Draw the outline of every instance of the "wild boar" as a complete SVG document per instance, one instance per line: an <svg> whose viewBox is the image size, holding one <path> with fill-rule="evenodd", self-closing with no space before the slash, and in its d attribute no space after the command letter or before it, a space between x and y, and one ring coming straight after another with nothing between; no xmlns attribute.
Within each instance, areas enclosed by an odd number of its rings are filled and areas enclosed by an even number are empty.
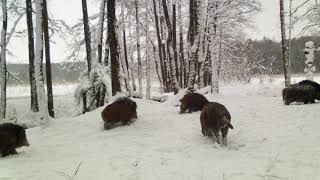
<svg viewBox="0 0 320 180"><path fill-rule="evenodd" d="M14 149L24 146L29 146L29 143L26 136L24 128L18 125L10 123L5 123L0 125L0 152L2 156L3 157L7 156L11 154L17 154L17 151Z"/></svg>
<svg viewBox="0 0 320 180"><path fill-rule="evenodd" d="M204 106L200 116L200 121L202 129L202 134L205 136L213 137L214 135L215 140L220 144L221 143L220 136L220 132L221 130L222 138L222 144L226 146L227 144L227 136L229 128L233 130L233 127L231 123L231 116L225 106L219 103L215 102L211 102Z"/></svg>
<svg viewBox="0 0 320 180"><path fill-rule="evenodd" d="M189 112L189 113L197 111L201 111L205 105L209 102L204 96L198 93L188 93L179 101L181 102L180 109L180 113L184 113L187 109Z"/></svg>
<svg viewBox="0 0 320 180"><path fill-rule="evenodd" d="M283 89L282 93L284 104L287 105L291 104L293 102L302 102L305 104L311 103L315 103L315 99L318 99L317 95L317 91L315 87L313 85L307 84L293 84L288 87Z"/></svg>
<svg viewBox="0 0 320 180"><path fill-rule="evenodd" d="M124 127L124 125L128 125L133 121L131 120L137 118L137 111L136 113L137 106L136 102L126 97L121 97L116 100L111 104L106 107L102 112L101 115L104 122L104 130L108 130L114 127L119 123L121 123Z"/></svg>

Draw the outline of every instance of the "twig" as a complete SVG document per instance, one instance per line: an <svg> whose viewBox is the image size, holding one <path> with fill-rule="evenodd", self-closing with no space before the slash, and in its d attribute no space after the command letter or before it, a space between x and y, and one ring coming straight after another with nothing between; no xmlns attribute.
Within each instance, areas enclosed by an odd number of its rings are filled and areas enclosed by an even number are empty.
<svg viewBox="0 0 320 180"><path fill-rule="evenodd" d="M79 170L81 165L82 165L83 161L81 161L78 166L74 174L74 176L76 176Z"/></svg>
<svg viewBox="0 0 320 180"><path fill-rule="evenodd" d="M9 77L11 77L15 80L21 84L23 84L23 81L22 81L13 75L6 69L6 70L8 77L7 79L9 79Z"/></svg>
<svg viewBox="0 0 320 180"><path fill-rule="evenodd" d="M62 176L66 179L71 180L75 179L74 178L78 173L81 166L83 162L82 160L77 167L75 171L72 176L67 174L68 173L58 171L57 173L61 176Z"/></svg>

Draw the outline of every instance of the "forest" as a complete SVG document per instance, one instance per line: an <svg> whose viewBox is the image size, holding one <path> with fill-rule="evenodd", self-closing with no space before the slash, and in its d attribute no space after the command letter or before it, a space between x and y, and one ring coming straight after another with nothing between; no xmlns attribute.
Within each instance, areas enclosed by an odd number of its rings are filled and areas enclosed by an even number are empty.
<svg viewBox="0 0 320 180"><path fill-rule="evenodd" d="M320 5L317 0L123 0L0 0L0 156L0 179L43 179L50 180L65 179L69 180L106 179L132 180L191 179L197 180L212 179L233 180L320 179L319 132L320 70L320 39L319 35Z"/></svg>

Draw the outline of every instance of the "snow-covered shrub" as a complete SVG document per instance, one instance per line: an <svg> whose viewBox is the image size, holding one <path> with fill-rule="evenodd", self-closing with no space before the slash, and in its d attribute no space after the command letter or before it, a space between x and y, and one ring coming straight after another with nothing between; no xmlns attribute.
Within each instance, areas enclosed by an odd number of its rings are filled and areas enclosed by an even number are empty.
<svg viewBox="0 0 320 180"><path fill-rule="evenodd" d="M111 88L110 68L107 66L103 66L100 64L96 64L94 68L90 71L90 75L87 71L84 71L80 77L79 82L80 82L76 89L74 97L75 97L76 103L76 112L79 114L84 113L84 112L89 110L91 111L97 108L96 104L95 103L100 95L104 96L104 102L108 102L110 97L111 92ZM99 94L99 96L97 96L99 92L100 93L101 93L100 88L104 86L105 88L105 94ZM87 103L85 104L84 105L83 99L86 94L86 99Z"/></svg>

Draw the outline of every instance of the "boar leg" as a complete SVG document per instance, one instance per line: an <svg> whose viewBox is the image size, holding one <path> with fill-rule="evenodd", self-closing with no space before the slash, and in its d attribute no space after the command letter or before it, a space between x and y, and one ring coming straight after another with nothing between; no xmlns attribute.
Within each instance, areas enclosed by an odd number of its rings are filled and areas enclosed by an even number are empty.
<svg viewBox="0 0 320 180"><path fill-rule="evenodd" d="M130 125L130 121L126 120L123 120L122 122L122 126L124 126L128 125L129 126Z"/></svg>
<svg viewBox="0 0 320 180"><path fill-rule="evenodd" d="M179 113L181 114L185 112L187 108L184 108L186 107L182 104L181 106L180 104L180 112Z"/></svg>
<svg viewBox="0 0 320 180"><path fill-rule="evenodd" d="M227 127L222 129L221 128L222 140L222 144L225 146L227 146L227 139L228 129L230 128Z"/></svg>
<svg viewBox="0 0 320 180"><path fill-rule="evenodd" d="M213 131L209 129L205 129L205 132L206 136L211 137L213 136Z"/></svg>
<svg viewBox="0 0 320 180"><path fill-rule="evenodd" d="M202 128L202 132L203 136L206 136L206 133L203 127Z"/></svg>
<svg viewBox="0 0 320 180"><path fill-rule="evenodd" d="M2 157L9 156L7 155L14 154L18 154L14 147L11 145L9 145L2 153Z"/></svg>
<svg viewBox="0 0 320 180"><path fill-rule="evenodd" d="M215 141L219 144L221 143L220 138L220 136L219 131L215 131L213 132Z"/></svg>
<svg viewBox="0 0 320 180"><path fill-rule="evenodd" d="M315 104L315 100L314 99L310 99L309 102L313 104L314 102Z"/></svg>
<svg viewBox="0 0 320 180"><path fill-rule="evenodd" d="M105 122L104 125L104 129L106 130L110 130L112 128L112 124L107 122Z"/></svg>
<svg viewBox="0 0 320 180"><path fill-rule="evenodd" d="M284 104L286 105L290 105L288 104L292 103L287 100L286 99Z"/></svg>

